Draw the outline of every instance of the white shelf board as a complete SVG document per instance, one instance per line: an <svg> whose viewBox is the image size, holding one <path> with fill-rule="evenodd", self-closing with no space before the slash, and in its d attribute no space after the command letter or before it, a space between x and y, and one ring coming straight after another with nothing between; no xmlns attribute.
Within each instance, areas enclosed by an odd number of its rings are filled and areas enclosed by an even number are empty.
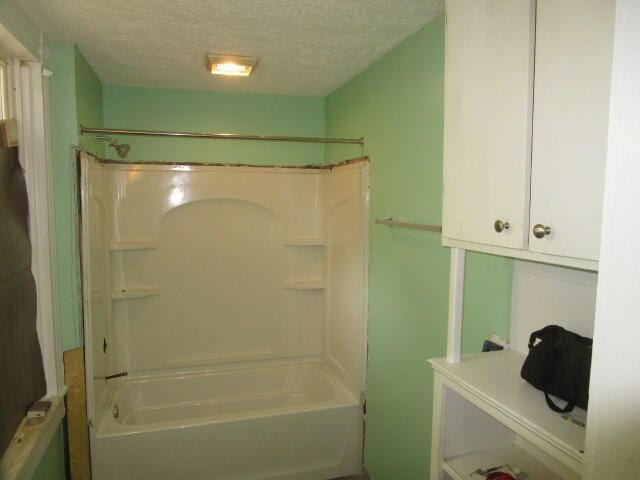
<svg viewBox="0 0 640 480"><path fill-rule="evenodd" d="M522 472L527 474L528 480L579 480L580 475L572 473L569 477L564 477L555 472L519 447L511 446L488 450L446 459L443 465L443 470L455 480L469 480L469 475L473 472L480 468L485 469L498 466L509 465L513 467L517 467Z"/></svg>
<svg viewBox="0 0 640 480"><path fill-rule="evenodd" d="M116 289L112 291L111 298L114 300L122 300L138 298L142 298L159 295L159 291L158 287L154 286L136 286L134 287L123 287Z"/></svg>
<svg viewBox="0 0 640 480"><path fill-rule="evenodd" d="M288 246L311 247L318 247L326 245L326 239L319 237L284 237L284 245Z"/></svg>
<svg viewBox="0 0 640 480"><path fill-rule="evenodd" d="M453 239L443 236L442 239L442 245L446 247L457 248L513 258L536 262L594 271L598 271L598 261L534 252L530 250L526 250L489 245Z"/></svg>
<svg viewBox="0 0 640 480"><path fill-rule="evenodd" d="M153 249L157 248L157 242L154 240L137 240L133 241L129 241L115 242L109 244L109 249L112 251L119 251L142 250Z"/></svg>
<svg viewBox="0 0 640 480"><path fill-rule="evenodd" d="M520 372L525 356L511 350L505 350L464 356L460 363L450 363L443 358L429 360L435 370L468 392L479 401L471 401L490 414L485 405L496 410L523 428L524 433L530 441L540 439L572 458L578 463L582 464L585 439L585 428L563 419L561 415L550 410L541 391L537 390L520 377ZM576 409L576 416L587 415L583 410Z"/></svg>
<svg viewBox="0 0 640 480"><path fill-rule="evenodd" d="M284 289L303 290L323 290L325 287L323 280L311 279L304 280L292 280L284 282Z"/></svg>

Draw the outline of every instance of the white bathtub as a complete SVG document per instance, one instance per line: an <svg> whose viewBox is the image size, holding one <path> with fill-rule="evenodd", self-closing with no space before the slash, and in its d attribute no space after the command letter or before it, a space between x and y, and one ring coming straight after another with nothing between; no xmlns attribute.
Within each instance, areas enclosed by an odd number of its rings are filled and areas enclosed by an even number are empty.
<svg viewBox="0 0 640 480"><path fill-rule="evenodd" d="M92 431L93 480L323 480L359 473L361 468L363 415L361 403L343 387L328 367L319 361L293 364L255 365L166 375L129 377L109 381L102 419Z"/></svg>

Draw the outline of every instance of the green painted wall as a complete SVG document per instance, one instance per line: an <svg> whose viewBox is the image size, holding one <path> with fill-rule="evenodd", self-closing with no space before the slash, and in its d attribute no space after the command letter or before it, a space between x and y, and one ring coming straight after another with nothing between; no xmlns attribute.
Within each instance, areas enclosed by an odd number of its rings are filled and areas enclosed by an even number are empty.
<svg viewBox="0 0 640 480"><path fill-rule="evenodd" d="M439 235L429 232L391 228L370 223L370 300L367 420L365 448L365 464L376 480L425 480L429 466L433 375L426 359L445 355L448 302L449 250L441 246ZM420 223L441 224L444 38L444 22L439 18L408 39L326 99L326 136L365 137L365 153L371 156L371 218L392 217ZM480 351L482 340L494 332L506 335L508 331L512 264L510 260L478 254L468 254L465 304L464 351ZM326 148L327 162L360 155L358 147L333 145Z"/></svg>
<svg viewBox="0 0 640 480"><path fill-rule="evenodd" d="M51 68L54 72L50 82L57 267L58 273L58 309L64 351L82 345L80 322L79 274L76 239L75 147L81 142L83 148L102 157L116 155L112 149L105 150L105 142L78 135L78 125L97 126L109 125L126 128L200 130L315 136L324 136L324 100L319 98L311 98L114 87L103 87L82 55L73 44L54 42L50 45ZM129 138L120 139L132 145L130 160L153 160L191 162L222 162L260 164L299 165L324 162L324 149L322 145L254 142L208 141L188 139Z"/></svg>
<svg viewBox="0 0 640 480"><path fill-rule="evenodd" d="M65 446L64 429L62 424L54 435L37 468L32 477L32 480L63 480L67 479L65 459Z"/></svg>
<svg viewBox="0 0 640 480"><path fill-rule="evenodd" d="M320 98L196 91L174 90L104 86L104 120L107 127L158 130L172 130L303 136L324 136L324 100ZM122 141L133 146L128 159L135 160L178 162L298 165L324 162L324 149L322 145L295 143L164 138L123 137ZM110 148L106 155L113 159L115 154Z"/></svg>
<svg viewBox="0 0 640 480"><path fill-rule="evenodd" d="M49 45L50 67L54 73L50 80L50 107L52 147L56 245L58 303L58 314L64 351L82 346L80 323L79 270L77 256L75 147L79 144L78 125L86 122L102 126L102 86L78 49L71 43L53 42ZM88 141L83 144L88 150L99 155L104 154L104 142Z"/></svg>
<svg viewBox="0 0 640 480"><path fill-rule="evenodd" d="M72 43L52 42L48 45L49 55L48 66L54 73L50 80L50 113L52 148L52 168L54 199L57 306L58 323L61 331L63 351L82 346L80 322L79 268L77 251L75 147L79 144L78 126L82 121L102 125L102 86L78 49ZM38 479L56 480L66 478L64 433L61 427L52 440L33 478ZM100 156L104 151L103 142L85 142L84 147Z"/></svg>
<svg viewBox="0 0 640 480"><path fill-rule="evenodd" d="M103 86L80 51L76 47L75 54L76 107L77 123L83 125L103 126ZM98 140L88 137L80 137L80 144L86 150L99 156L104 156L105 148L105 140Z"/></svg>
<svg viewBox="0 0 640 480"><path fill-rule="evenodd" d="M24 47L28 49L35 58L39 58L42 34L38 26L25 12L20 4L20 0L4 0L0 2L0 24L2 24L3 29L7 29Z"/></svg>
<svg viewBox="0 0 640 480"><path fill-rule="evenodd" d="M74 178L72 172L74 158L73 147L78 144L75 79L75 47L71 44L53 42L49 45L51 68L54 73L50 80L50 107L52 146L56 245L58 304L58 316L64 350L75 348L81 344L78 327L79 313L77 307L78 298L75 253L75 226L72 220L74 208L72 195Z"/></svg>

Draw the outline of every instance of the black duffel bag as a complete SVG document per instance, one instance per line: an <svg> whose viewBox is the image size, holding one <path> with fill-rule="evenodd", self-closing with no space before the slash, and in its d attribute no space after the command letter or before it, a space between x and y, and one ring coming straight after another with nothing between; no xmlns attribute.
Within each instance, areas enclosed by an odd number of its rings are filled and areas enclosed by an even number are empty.
<svg viewBox="0 0 640 480"><path fill-rule="evenodd" d="M577 406L586 410L588 403L589 384L592 350L592 340L569 331L557 325L551 325L531 334L529 342L529 353L523 365L521 372L521 377L538 389L544 392L547 403L552 410L561 413L571 412ZM568 402L564 408L558 407L549 396L552 395ZM541 340L536 344L537 339Z"/></svg>

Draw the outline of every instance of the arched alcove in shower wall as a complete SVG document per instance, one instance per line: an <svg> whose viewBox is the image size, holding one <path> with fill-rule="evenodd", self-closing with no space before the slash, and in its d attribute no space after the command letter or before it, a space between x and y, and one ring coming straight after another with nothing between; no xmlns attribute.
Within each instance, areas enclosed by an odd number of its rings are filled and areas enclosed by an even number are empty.
<svg viewBox="0 0 640 480"><path fill-rule="evenodd" d="M181 367L231 361L270 358L283 354L284 321L286 314L282 287L286 273L284 248L281 243L282 222L274 212L258 204L232 199L192 201L168 211L160 220L158 231L158 247L153 272L160 293L150 299L145 308L137 310L136 321L130 324L131 369L138 370L163 367Z"/></svg>
<svg viewBox="0 0 640 480"><path fill-rule="evenodd" d="M322 171L227 167L106 166L113 187L114 208L112 273L114 294L120 298L115 301L113 319L120 345L127 344L116 364L124 371L142 371L252 360L321 355L324 311L324 250L290 244L322 237L322 214L320 204Z"/></svg>

